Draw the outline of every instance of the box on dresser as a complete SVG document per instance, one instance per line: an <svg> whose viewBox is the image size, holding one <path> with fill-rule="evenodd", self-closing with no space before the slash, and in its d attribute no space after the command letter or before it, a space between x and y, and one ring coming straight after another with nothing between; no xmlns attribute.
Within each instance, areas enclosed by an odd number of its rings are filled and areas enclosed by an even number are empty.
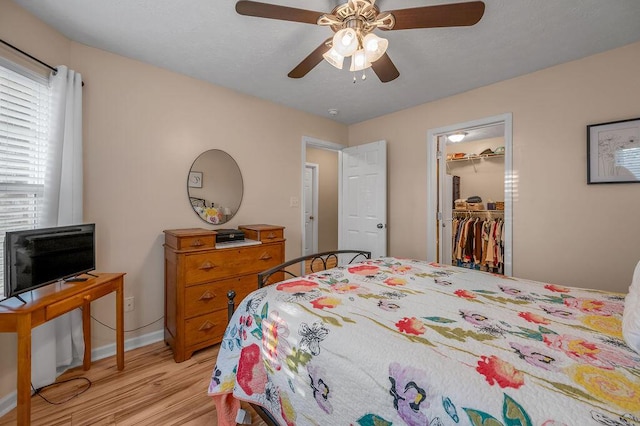
<svg viewBox="0 0 640 426"><path fill-rule="evenodd" d="M227 323L227 292L233 290L236 294L236 303L242 301L246 295L257 289L257 273L284 262L285 248L284 227L260 224L239 226L239 228L245 235L245 240L216 244L216 231L199 228L165 230L165 325L164 332L165 342L170 345L174 353L174 360L179 363L190 358L195 351L221 342Z"/></svg>

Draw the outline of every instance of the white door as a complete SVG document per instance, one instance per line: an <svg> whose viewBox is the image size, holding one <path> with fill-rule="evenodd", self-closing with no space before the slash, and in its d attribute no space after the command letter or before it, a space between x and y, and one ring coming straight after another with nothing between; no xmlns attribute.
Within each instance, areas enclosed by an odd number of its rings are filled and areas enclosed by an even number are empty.
<svg viewBox="0 0 640 426"><path fill-rule="evenodd" d="M387 256L387 183L386 140L342 149L341 182L340 209L339 222L339 249L371 250L372 258Z"/></svg>
<svg viewBox="0 0 640 426"><path fill-rule="evenodd" d="M305 238L304 255L317 253L318 249L318 176L319 167L318 164L306 163L304 177L304 226Z"/></svg>

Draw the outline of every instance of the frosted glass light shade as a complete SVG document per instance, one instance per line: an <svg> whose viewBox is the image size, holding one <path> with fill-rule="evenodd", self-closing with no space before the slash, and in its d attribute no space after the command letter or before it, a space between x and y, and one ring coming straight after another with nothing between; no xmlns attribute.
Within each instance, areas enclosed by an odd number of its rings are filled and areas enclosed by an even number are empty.
<svg viewBox="0 0 640 426"><path fill-rule="evenodd" d="M333 49L338 53L344 57L352 55L358 48L358 39L357 34L355 30L351 28L344 28L337 32L336 33L333 38Z"/></svg>
<svg viewBox="0 0 640 426"><path fill-rule="evenodd" d="M448 136L449 141L456 143L462 141L466 135L466 133L464 132L458 132Z"/></svg>
<svg viewBox="0 0 640 426"><path fill-rule="evenodd" d="M371 32L364 37L363 42L363 46L366 53L367 60L370 62L374 62L382 57L385 53L387 49L389 40L379 37Z"/></svg>
<svg viewBox="0 0 640 426"><path fill-rule="evenodd" d="M355 52L352 57L350 71L360 71L370 67L371 63L367 60L366 53L364 49L360 49Z"/></svg>
<svg viewBox="0 0 640 426"><path fill-rule="evenodd" d="M323 55L324 59L333 66L339 69L342 69L343 67L344 56L340 55L333 47L329 51L324 54Z"/></svg>

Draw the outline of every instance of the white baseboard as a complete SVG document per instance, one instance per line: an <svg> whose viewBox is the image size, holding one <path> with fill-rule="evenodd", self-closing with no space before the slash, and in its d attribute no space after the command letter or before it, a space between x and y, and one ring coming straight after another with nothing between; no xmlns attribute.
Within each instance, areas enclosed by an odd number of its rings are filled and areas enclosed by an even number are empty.
<svg viewBox="0 0 640 426"><path fill-rule="evenodd" d="M160 341L164 340L164 331L162 330L125 340L125 352L131 350L151 344ZM0 418L16 407L17 403L17 392L15 390L1 399L0 400ZM105 358L116 355L116 344L112 343L92 350L92 361L96 361ZM71 368L77 365L82 365L78 363L69 367Z"/></svg>

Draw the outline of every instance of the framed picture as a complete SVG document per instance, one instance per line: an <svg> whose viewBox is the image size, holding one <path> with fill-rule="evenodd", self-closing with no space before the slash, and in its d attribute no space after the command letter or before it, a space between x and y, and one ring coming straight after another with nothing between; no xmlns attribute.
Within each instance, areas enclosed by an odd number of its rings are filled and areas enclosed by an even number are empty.
<svg viewBox="0 0 640 426"><path fill-rule="evenodd" d="M188 183L188 187L198 188L202 188L203 182L203 172L191 171L190 173L189 171Z"/></svg>
<svg viewBox="0 0 640 426"><path fill-rule="evenodd" d="M609 183L627 183L640 182L640 118L591 125L587 125L587 176L588 184Z"/></svg>

